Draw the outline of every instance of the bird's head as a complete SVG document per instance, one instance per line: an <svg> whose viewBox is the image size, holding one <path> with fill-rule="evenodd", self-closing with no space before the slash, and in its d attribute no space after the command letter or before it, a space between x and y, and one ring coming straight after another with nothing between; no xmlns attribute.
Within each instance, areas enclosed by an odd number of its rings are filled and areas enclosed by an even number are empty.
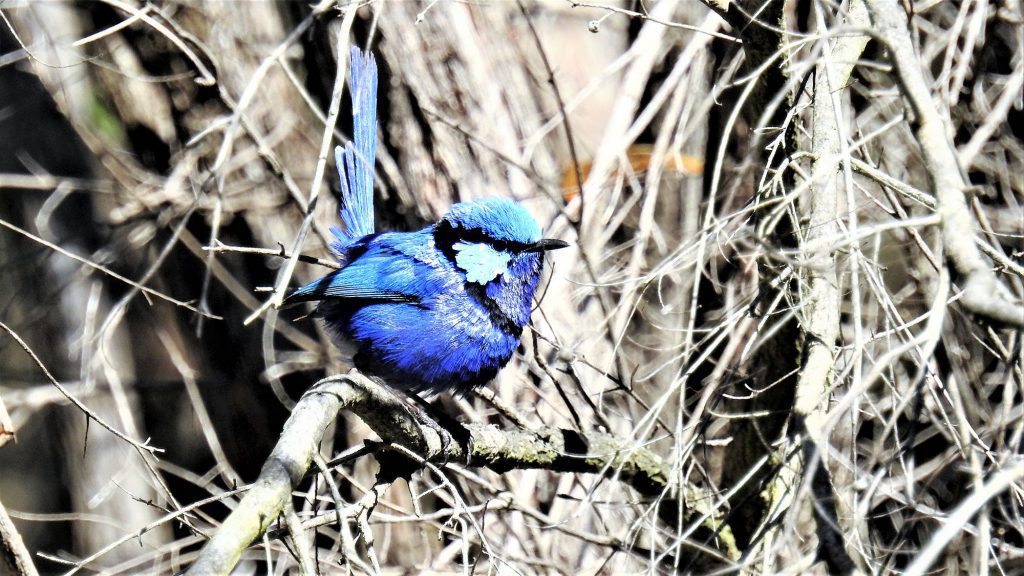
<svg viewBox="0 0 1024 576"><path fill-rule="evenodd" d="M503 198L486 198L455 204L434 228L435 242L467 275L467 281L484 285L510 270L524 267L538 272L544 251L567 247L567 243L560 240L542 238L540 227L527 210L514 201Z"/></svg>

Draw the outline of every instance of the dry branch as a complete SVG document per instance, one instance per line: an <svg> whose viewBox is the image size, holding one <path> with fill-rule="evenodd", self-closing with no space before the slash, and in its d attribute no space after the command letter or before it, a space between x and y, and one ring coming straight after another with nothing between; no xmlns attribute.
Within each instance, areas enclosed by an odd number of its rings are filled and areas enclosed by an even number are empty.
<svg viewBox="0 0 1024 576"><path fill-rule="evenodd" d="M975 243L975 226L970 213L965 194L968 187L953 144L948 134L950 127L947 114L942 114L932 96L924 71L926 67L915 50L908 26L908 18L898 0L868 0L870 16L880 36L887 43L899 86L914 115L915 135L926 165L928 178L941 220L943 249L948 262L959 277L954 279L963 285L962 305L973 313L1001 324L1024 329L1024 308L999 280Z"/></svg>
<svg viewBox="0 0 1024 576"><path fill-rule="evenodd" d="M67 397L82 405L57 408L81 425L83 406L125 435L176 448L160 459L141 454L165 494L143 505L146 495L115 479L103 494L131 491L140 508L165 508L162 517L124 521L123 509L101 514L74 496L68 511L79 515L42 536L23 530L32 559L72 570L225 572L241 555L271 572L348 563L353 571L808 572L812 563L851 554L867 572L958 565L964 572L1011 571L1022 556L1019 484L993 498L1024 437L1020 333L955 320L965 311L1011 315L1021 294L1021 140L1013 106L1022 85L1019 3L917 3L907 37L907 15L891 0L874 1L892 26L869 26L855 16L865 2L812 3L808 23L787 2L653 0L631 11L603 2L9 2L0 10L0 31L13 28L20 38L0 52L0 319L36 348L59 383L39 385L34 357L7 343L0 324L0 391L20 436L0 452L0 469L51 440L25 424ZM339 369L327 336L272 310L262 338L240 322L266 300L294 262L336 267L325 255L336 208L326 140L344 142L348 109L343 99L337 127L338 43L358 44L381 62L380 228L416 229L440 216L452 202L494 193L522 199L547 231L570 238L582 224L579 256L562 253L534 318L534 337L486 392L495 413L470 399L453 402L473 445L442 441L389 394L354 375L325 381L302 400L252 496L237 507L293 402L293 372ZM72 468L67 486L37 462L0 480L18 525L57 518L37 510L55 494L97 490ZM74 139L60 131L24 129L45 118L19 89L3 92L30 69L95 158L94 171L64 172L54 142ZM161 410L158 418L127 402L116 419L99 410L112 352L127 391L143 384L193 410ZM65 242L58 207L74 201L74 231L96 233L96 245ZM54 304L85 288L97 296L86 313L60 313ZM88 445L104 483L120 441ZM80 426L63 434L65 464L82 462ZM228 318L192 338L194 308ZM682 154L707 157L706 174L674 171ZM886 48L897 65L859 54L866 36ZM221 503L238 509L203 552ZM162 477L173 474L204 492L169 494ZM90 518L115 520L132 532L102 535ZM61 532L90 535L58 559ZM108 313L106 291L134 289ZM331 432L341 408L363 417L346 418L346 430ZM126 342L107 338L119 324L138 336ZM183 522L193 534L173 539L169 525ZM559 190L571 172L584 192ZM317 270L295 266L294 283Z"/></svg>
<svg viewBox="0 0 1024 576"><path fill-rule="evenodd" d="M2 573L20 576L36 576L38 573L35 567L30 554L26 548L19 532L0 501L0 568Z"/></svg>
<svg viewBox="0 0 1024 576"><path fill-rule="evenodd" d="M905 571L906 576L923 576L959 533L964 530L970 519L992 500L1024 478L1024 462L1018 461L1001 470L983 484L978 486L972 495L964 500L944 521L941 529L935 533L928 545Z"/></svg>
<svg viewBox="0 0 1024 576"><path fill-rule="evenodd" d="M323 379L308 390L297 403L261 473L234 511L218 529L187 573L193 575L229 573L239 560L244 550L264 533L289 504L292 492L303 479L319 447L325 430L341 410L348 410L359 416L382 440L409 450L428 462L463 461L472 466L484 466L499 471L533 468L562 472L596 473L622 481L646 496L659 497L670 491L668 471L662 459L647 449L633 446L605 433L580 433L552 428L542 428L531 432L501 430L494 426L475 424L466 426L468 441L465 446L441 435L439 427L425 426L411 414L393 392L352 370L349 374ZM700 501L698 489L690 487L674 498L664 498L659 504L659 516L674 525L681 509L684 521L695 521L703 530L700 534L718 539L722 552L711 560L718 562L737 559L738 553L732 544L729 531L707 507L691 504ZM696 563L706 565L707 558Z"/></svg>
<svg viewBox="0 0 1024 576"><path fill-rule="evenodd" d="M819 554L833 569L846 570L852 562L842 544L843 527L835 525L836 490L826 468L829 451L828 431L823 427L827 414L829 393L833 378L836 346L840 333L841 296L836 261L836 240L841 237L840 193L849 192L849 182L843 179L843 166L848 170L850 156L841 96L856 63L868 40L868 36L841 36L833 43L825 42L814 71L810 146L813 157L812 171L806 192L799 196L797 210L803 226L798 252L807 263L792 299L803 304L799 314L802 345L801 362L793 404L798 427L779 453L789 455L790 461L780 468L767 491L768 509L764 522L769 523L792 505L805 473L819 481L807 484L816 487L811 495L815 500ZM845 24L856 29L867 26L867 13L862 1L851 2ZM776 536L777 528L769 528L759 547L770 547ZM816 5L819 33L828 37L821 6Z"/></svg>

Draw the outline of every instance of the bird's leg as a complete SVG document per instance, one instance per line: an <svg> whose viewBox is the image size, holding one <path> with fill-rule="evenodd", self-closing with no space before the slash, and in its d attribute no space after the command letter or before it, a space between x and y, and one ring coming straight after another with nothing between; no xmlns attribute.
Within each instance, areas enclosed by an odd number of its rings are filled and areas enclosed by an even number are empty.
<svg viewBox="0 0 1024 576"><path fill-rule="evenodd" d="M442 463L447 463L450 448L453 440L463 447L468 456L468 449L469 433L459 422L430 404L414 393L396 389L389 386L384 387L406 406L412 416L422 425L436 432L441 442Z"/></svg>
<svg viewBox="0 0 1024 576"><path fill-rule="evenodd" d="M428 402L416 394L408 393L409 398L416 404L419 412L419 417L424 424L437 432L442 442L442 450L444 457L444 462L447 463L450 444L454 441L460 446L468 459L471 453L469 443L471 438L468 430L459 422L449 415Z"/></svg>

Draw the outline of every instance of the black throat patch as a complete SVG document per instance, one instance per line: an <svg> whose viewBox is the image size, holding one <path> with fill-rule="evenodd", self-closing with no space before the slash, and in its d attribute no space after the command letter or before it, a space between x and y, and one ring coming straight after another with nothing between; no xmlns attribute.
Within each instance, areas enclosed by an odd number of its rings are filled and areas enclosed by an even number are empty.
<svg viewBox="0 0 1024 576"><path fill-rule="evenodd" d="M504 312L503 312L495 301L487 297L485 286L474 282L467 282L465 285L466 292L478 302L487 312L492 323L505 333L512 335L518 339L521 336L523 328L517 324Z"/></svg>

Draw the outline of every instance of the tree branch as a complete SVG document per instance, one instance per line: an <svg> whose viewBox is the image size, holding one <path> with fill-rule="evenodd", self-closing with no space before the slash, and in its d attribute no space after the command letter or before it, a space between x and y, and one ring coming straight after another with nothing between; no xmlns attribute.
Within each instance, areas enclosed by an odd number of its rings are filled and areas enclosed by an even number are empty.
<svg viewBox="0 0 1024 576"><path fill-rule="evenodd" d="M848 198L850 237L856 237L856 203L849 200L851 185L840 168L846 167L848 176L850 154L840 98L856 62L870 38L866 35L838 37L834 43L825 42L815 67L811 131L812 173L807 192L800 196L797 208L804 225L799 250L809 264L804 270L793 301L804 302L800 315L802 353L793 406L795 417L793 434L779 452L790 459L771 481L772 489L766 490L768 512L764 518L766 535L758 544L762 549L771 545L777 528L770 525L795 499L806 474L814 480L806 484L811 487L819 544L819 557L828 564L830 573L849 573L855 565L844 547L843 532L837 523L836 502L842 503L826 467L829 450L829 432L825 427L830 387L832 383L837 340L840 336L840 312L842 297L840 293L834 240L843 236L839 224L841 216L839 194L845 190ZM863 2L855 0L850 4L844 23L855 28L866 27L868 18ZM822 7L816 4L818 33L827 38L828 31Z"/></svg>
<svg viewBox="0 0 1024 576"><path fill-rule="evenodd" d="M22 576L37 576L38 574L31 557L16 527L0 502L0 569L0 573Z"/></svg>
<svg viewBox="0 0 1024 576"><path fill-rule="evenodd" d="M975 243L974 227L965 196L968 185L959 164L954 146L948 135L948 126L933 99L923 71L925 67L915 51L908 27L908 18L897 0L867 0L871 18L880 36L887 42L899 87L915 115L915 136L924 158L932 191L937 201L937 210L942 222L942 240L946 258L963 286L964 292L961 303L971 312L1002 324L1024 329L1024 309L998 279Z"/></svg>
<svg viewBox="0 0 1024 576"><path fill-rule="evenodd" d="M359 416L383 441L400 445L433 462L461 461L473 466L484 466L500 472L516 469L539 468L560 472L596 473L625 482L645 496L659 497L671 491L668 468L659 456L646 449L630 445L608 434L593 432L582 433L547 427L534 432L501 430L491 425L467 425L469 448L457 442L443 440L436 429L421 424L392 392L353 370L347 374L324 379L316 384L298 401L260 475L240 503L208 542L187 575L228 574L239 560L243 551L266 531L288 504L293 490L302 481L317 451L325 429L341 410L347 410ZM658 506L659 517L674 526L681 509L685 519L697 523L695 539L718 539L723 558L737 559L739 555L732 542L729 530L712 514L713 506L693 504L708 500L694 497L696 488L686 488L676 497L661 499ZM680 505L678 497L685 497L684 507Z"/></svg>

